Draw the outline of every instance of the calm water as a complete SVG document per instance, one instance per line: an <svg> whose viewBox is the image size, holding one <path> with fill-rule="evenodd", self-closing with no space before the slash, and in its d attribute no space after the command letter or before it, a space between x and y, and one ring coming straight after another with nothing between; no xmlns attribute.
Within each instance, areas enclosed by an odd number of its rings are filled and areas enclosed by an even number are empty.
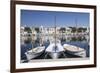
<svg viewBox="0 0 100 73"><path fill-rule="evenodd" d="M88 41L86 37L78 37L78 39L74 37L69 37L71 38L67 37L67 39L62 39L58 38L62 41L61 42L62 45L66 43L69 44L77 46L85 49L86 51L86 56L89 57L89 48L90 50L88 43ZM21 40L21 60L26 60L25 52L33 48L34 47L40 46L39 45L39 39L38 38L33 42L32 38L28 37L23 37L25 38ZM43 45L47 48L50 43L49 40L46 40ZM66 56L67 54L67 57L71 58L76 57L76 56L68 54L67 50L66 52L64 52ZM40 59L44 58L44 57L46 54L46 52L44 53L38 57L34 58L36 59ZM44 59L50 59L50 58L48 55L47 58ZM63 56L62 56L58 58L63 58ZM69 40L68 41L68 39L69 39Z"/></svg>

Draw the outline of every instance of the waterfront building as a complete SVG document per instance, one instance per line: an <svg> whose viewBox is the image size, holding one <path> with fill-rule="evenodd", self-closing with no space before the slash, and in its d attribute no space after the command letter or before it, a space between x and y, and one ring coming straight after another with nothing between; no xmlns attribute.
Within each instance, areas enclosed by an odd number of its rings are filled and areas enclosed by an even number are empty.
<svg viewBox="0 0 100 73"><path fill-rule="evenodd" d="M28 33L27 31L25 31L25 27L24 26L21 26L21 29L20 32L22 36L28 36L28 35L32 35L32 38L36 39L38 37L38 35L43 36L44 38L49 38L50 36L54 36L55 35L55 31L56 31L56 36L60 38L63 36L64 37L64 36L67 37L67 36L74 36L76 34L76 32L72 32L73 31L73 28L76 28L76 27L72 27L71 29L70 27L56 27L56 28L55 27L46 27L42 25L37 27L35 26L34 27L29 27L31 29L31 33ZM81 32L77 32L77 35L80 35L81 36L85 34L89 34L90 30L89 27L83 27L83 26L77 28L83 28L81 29ZM62 31L61 28L64 28L63 32ZM84 29L87 29L84 31ZM36 30L36 29L38 29ZM37 30L39 30L37 31ZM40 31L38 32L38 31Z"/></svg>
<svg viewBox="0 0 100 73"><path fill-rule="evenodd" d="M22 25L20 28L20 32L21 36L24 36L24 27Z"/></svg>
<svg viewBox="0 0 100 73"><path fill-rule="evenodd" d="M72 32L71 28L67 27L66 28L66 34L71 34L71 30Z"/></svg>

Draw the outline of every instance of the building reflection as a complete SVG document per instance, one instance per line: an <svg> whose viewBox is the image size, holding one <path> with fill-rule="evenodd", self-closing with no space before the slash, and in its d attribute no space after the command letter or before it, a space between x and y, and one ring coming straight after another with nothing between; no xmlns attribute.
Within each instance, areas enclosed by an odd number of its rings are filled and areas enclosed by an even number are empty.
<svg viewBox="0 0 100 73"><path fill-rule="evenodd" d="M38 27L27 28L27 31L25 31L25 28L21 28L21 38L20 36L21 42L21 50L23 54L20 56L24 57L22 56L26 54L25 53L30 47L31 49L41 46L45 46L45 49L50 45L51 41L55 39L55 36L57 40L60 40L62 46L63 45L67 43L70 44L77 46L84 46L81 48L87 49L88 51L86 51L87 53L87 57L89 57L89 52L89 47L86 45L89 45L89 29L86 30L78 33L72 32L72 29L67 27L66 28L58 27L56 29L56 36L54 32L54 27L51 27L45 28L42 26ZM51 57L47 55L47 52L43 52L45 53L40 57L35 57L38 59L44 58L48 59L48 58L50 59ZM59 58L66 57L64 54L68 53L66 52L62 53L61 54L59 57ZM68 57L76 57L68 54L66 54L70 56ZM23 48L24 49L24 53L23 50ZM84 44L85 43L87 44ZM31 46L28 46L29 45ZM24 48L23 47L24 45Z"/></svg>

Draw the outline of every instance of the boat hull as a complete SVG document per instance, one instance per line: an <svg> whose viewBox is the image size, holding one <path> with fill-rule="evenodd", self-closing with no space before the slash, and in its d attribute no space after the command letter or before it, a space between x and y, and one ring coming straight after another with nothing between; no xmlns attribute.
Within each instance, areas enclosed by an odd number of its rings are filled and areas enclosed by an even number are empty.
<svg viewBox="0 0 100 73"><path fill-rule="evenodd" d="M71 45L67 44L63 44L65 45L63 46L66 51L70 54L82 57L86 57L86 50L82 48Z"/></svg>
<svg viewBox="0 0 100 73"><path fill-rule="evenodd" d="M27 58L27 60L30 60L39 56L44 52L45 48L46 47L41 47L43 48L39 47L42 49L37 52L35 50L35 52L31 50L30 50L26 52L25 53L25 54Z"/></svg>
<svg viewBox="0 0 100 73"><path fill-rule="evenodd" d="M30 53L26 52L25 54L27 58L27 60L30 60L37 57L38 55L39 57L42 53L43 52L37 53L33 54L35 53Z"/></svg>
<svg viewBox="0 0 100 73"><path fill-rule="evenodd" d="M75 52L67 50L66 50L68 53L76 56L83 57L83 58L86 57L86 51L81 51Z"/></svg>
<svg viewBox="0 0 100 73"><path fill-rule="evenodd" d="M61 54L60 52L49 52L49 56L53 59L58 59Z"/></svg>

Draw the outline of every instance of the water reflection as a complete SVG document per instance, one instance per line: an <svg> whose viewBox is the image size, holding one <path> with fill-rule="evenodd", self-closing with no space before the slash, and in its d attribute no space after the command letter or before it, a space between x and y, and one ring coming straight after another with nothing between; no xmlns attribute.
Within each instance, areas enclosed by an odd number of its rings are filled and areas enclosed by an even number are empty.
<svg viewBox="0 0 100 73"><path fill-rule="evenodd" d="M31 49L41 45L46 47L45 48L45 49L49 46L50 42L50 41L54 39L54 36L50 35L45 35L45 37L43 37L40 35L37 36L39 37L35 36L22 36L21 39L21 60L26 59L25 52ZM86 51L86 56L89 57L89 36L88 35L80 36L70 36L66 35L62 36L61 35L57 35L57 37L56 38L60 40L62 45L66 43L69 44L77 46L85 49ZM34 59L41 59L45 57L46 53L45 53L41 56ZM74 56L70 55L66 57L72 58L70 57L76 57ZM50 60L50 56L47 56L46 59L48 59L49 58ZM63 56L61 56L58 58L63 58ZM41 43L40 39L41 41L42 39L42 45Z"/></svg>
<svg viewBox="0 0 100 73"><path fill-rule="evenodd" d="M55 38L52 36L45 35L47 36L43 37L40 38L35 36L31 37L27 36L21 37L21 44L26 44L33 43L36 44L34 43L40 44L40 39L42 38L42 40L45 44L45 42L51 42L49 41ZM89 38L86 34L85 36L80 36L76 37L68 36L64 37L66 36L61 37L57 37L57 39L60 39L62 43L63 42L76 42L74 41L83 42L88 42L89 44Z"/></svg>

